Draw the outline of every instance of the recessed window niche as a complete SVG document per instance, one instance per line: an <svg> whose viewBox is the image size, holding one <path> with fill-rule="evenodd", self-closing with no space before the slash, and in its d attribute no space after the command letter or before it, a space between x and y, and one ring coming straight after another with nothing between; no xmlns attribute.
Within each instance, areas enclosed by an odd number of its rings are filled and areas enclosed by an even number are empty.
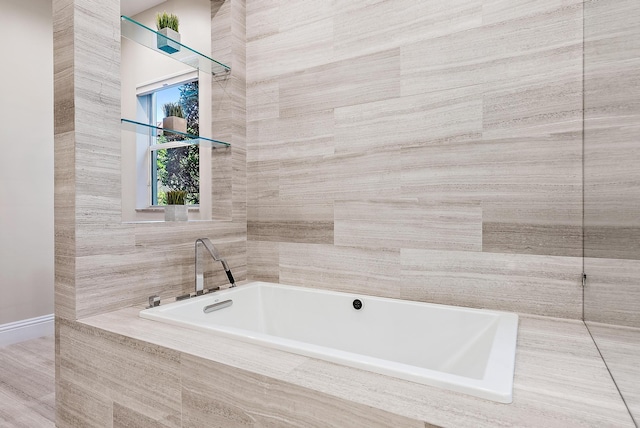
<svg viewBox="0 0 640 428"><path fill-rule="evenodd" d="M231 172L231 156L220 152L230 152L229 143L216 138L212 129L212 85L220 85L219 76L214 83L211 72L190 59L197 52L206 58L211 56L211 2L207 0L171 0L127 18L122 18L123 23L121 43L121 113L123 125L121 134L122 222L149 221L164 221L163 194L168 190L184 190L188 191L189 220L211 220L214 216L212 207L218 203L226 203L231 200L231 187L214 189L216 182L211 166L218 161L216 169ZM165 12L178 16L181 50L173 57L144 45L146 39L156 41L156 15ZM189 127L168 132L168 126L178 128L179 124L165 121L162 107L169 103L179 105ZM168 143L167 148L158 150L158 142ZM212 71L220 75L219 65L215 64L216 69ZM221 99L214 102L229 103L229 99ZM219 162L230 165L220 168ZM194 107L198 116L194 122ZM192 94L195 86L197 94Z"/></svg>

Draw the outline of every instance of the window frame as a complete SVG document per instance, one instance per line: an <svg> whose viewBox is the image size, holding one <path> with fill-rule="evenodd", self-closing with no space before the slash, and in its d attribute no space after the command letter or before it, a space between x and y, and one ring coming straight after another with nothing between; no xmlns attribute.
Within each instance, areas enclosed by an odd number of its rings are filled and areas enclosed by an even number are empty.
<svg viewBox="0 0 640 428"><path fill-rule="evenodd" d="M155 130L145 135L138 135L136 142L136 209L163 209L164 205L153 204L157 199L157 170L154 163L157 159L157 150L186 146L191 144L179 141L166 143L160 145L156 143L157 134ZM136 116L137 121L155 126L158 122L156 111L156 93L161 90L186 84L195 81L199 81L199 88L202 86L197 69L171 75L158 80L140 85L136 88L137 109ZM202 165L199 165L200 187L200 194L203 194L202 177ZM199 89L199 104L202 105L202 94ZM199 205L188 205L192 207L199 207Z"/></svg>

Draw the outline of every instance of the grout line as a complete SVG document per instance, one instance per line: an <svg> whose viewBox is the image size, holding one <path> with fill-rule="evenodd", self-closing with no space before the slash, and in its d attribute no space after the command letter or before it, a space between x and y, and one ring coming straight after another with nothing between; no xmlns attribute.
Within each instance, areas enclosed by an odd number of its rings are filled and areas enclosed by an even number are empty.
<svg viewBox="0 0 640 428"><path fill-rule="evenodd" d="M596 341L589 328L587 323L583 319L583 324L584 324L595 346L597 351L607 370L628 412L632 421L636 428L640 428L634 417L620 389L617 384L613 375L599 347L598 346Z"/></svg>

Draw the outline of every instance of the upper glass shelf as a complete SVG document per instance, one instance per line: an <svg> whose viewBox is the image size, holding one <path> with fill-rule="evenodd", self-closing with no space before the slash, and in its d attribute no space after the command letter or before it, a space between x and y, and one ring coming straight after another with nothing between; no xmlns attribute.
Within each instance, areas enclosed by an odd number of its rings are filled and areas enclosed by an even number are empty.
<svg viewBox="0 0 640 428"><path fill-rule="evenodd" d="M180 135L184 137L184 140L168 142L160 145L166 148L176 147L197 144L208 147L217 148L221 148L230 147L229 143L224 142L190 134L168 129L164 129L159 127L123 118L121 121L123 129L141 134L148 135L155 137L161 135L161 132L168 132Z"/></svg>
<svg viewBox="0 0 640 428"><path fill-rule="evenodd" d="M215 75L229 73L230 67L211 58L203 54L148 27L126 16L121 15L121 35L146 47L202 71ZM172 53L168 53L163 50L158 48L158 41L168 42L172 45L181 47Z"/></svg>

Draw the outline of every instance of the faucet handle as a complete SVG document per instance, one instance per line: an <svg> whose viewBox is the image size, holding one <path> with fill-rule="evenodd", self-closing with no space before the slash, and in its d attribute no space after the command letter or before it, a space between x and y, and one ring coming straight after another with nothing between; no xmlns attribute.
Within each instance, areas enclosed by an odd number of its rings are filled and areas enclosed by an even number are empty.
<svg viewBox="0 0 640 428"><path fill-rule="evenodd" d="M233 276L230 270L230 269L227 268L225 271L229 281L231 285L231 287L235 287L235 281Z"/></svg>
<svg viewBox="0 0 640 428"><path fill-rule="evenodd" d="M149 296L148 301L149 299L149 304L148 308L151 308L156 307L160 305L160 299L159 295L151 295L153 296Z"/></svg>

